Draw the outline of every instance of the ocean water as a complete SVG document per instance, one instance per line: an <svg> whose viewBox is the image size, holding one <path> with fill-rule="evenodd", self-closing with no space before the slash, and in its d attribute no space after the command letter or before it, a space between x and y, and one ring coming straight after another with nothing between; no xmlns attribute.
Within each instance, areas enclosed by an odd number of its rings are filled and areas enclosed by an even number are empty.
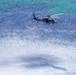
<svg viewBox="0 0 76 75"><path fill-rule="evenodd" d="M76 75L76 19L76 6L75 0L36 0L3 0L1 1L0 2L0 75L43 75L41 74L48 75ZM38 22L34 20L32 15L33 11L39 18L44 17L48 15L51 15L63 13L64 14L55 19L58 22L55 24L51 24L49 25L43 22Z"/></svg>

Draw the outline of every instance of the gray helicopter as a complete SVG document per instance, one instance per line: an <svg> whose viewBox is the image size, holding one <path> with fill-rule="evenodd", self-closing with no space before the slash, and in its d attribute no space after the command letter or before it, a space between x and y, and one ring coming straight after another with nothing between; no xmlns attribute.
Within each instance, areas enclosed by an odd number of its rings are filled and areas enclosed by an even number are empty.
<svg viewBox="0 0 76 75"><path fill-rule="evenodd" d="M40 21L45 22L47 24L53 23L51 24L57 23L55 20L55 18L58 18L58 16L63 14L63 13L51 15L47 15L46 17L40 18L36 17L36 16L33 12L33 16L34 20L38 21L36 22Z"/></svg>

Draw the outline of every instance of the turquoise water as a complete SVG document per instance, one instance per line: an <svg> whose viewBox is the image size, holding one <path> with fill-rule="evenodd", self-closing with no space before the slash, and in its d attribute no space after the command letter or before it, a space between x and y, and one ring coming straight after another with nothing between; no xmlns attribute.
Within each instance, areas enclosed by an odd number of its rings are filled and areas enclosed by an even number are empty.
<svg viewBox="0 0 76 75"><path fill-rule="evenodd" d="M44 4L43 10L44 10L49 13L62 13L71 14L75 14L76 12L76 5L75 7L76 3L75 4L74 0L46 0L48 1L44 0L4 0L0 1L0 7L3 8L9 8L9 7L14 5L18 3L23 3L23 4L28 6L32 6L32 5L37 3L37 4L41 3ZM41 4L41 6L42 6L42 5Z"/></svg>

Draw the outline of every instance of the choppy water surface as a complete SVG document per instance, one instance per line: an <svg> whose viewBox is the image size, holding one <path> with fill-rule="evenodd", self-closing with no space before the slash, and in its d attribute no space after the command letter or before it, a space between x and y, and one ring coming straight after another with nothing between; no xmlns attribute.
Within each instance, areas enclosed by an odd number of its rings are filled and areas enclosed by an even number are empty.
<svg viewBox="0 0 76 75"><path fill-rule="evenodd" d="M74 75L76 74L75 69L76 71L76 42L76 20L75 22L76 17L76 13L75 0L46 0L48 1L44 0L22 0L3 0L1 1L0 2L0 74L3 75L43 75L41 74L48 75ZM33 18L32 13L34 11L38 17L42 17L47 15L49 14L51 15L55 14L64 13L63 15L56 19L55 19L57 22L57 24L53 24L47 25L46 23L40 22L37 23Z"/></svg>

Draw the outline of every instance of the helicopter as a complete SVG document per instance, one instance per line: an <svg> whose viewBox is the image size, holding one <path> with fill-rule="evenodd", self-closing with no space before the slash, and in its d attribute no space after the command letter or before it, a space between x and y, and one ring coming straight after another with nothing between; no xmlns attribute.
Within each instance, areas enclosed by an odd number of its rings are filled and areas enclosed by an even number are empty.
<svg viewBox="0 0 76 75"><path fill-rule="evenodd" d="M57 23L55 20L55 18L59 18L57 17L64 14L63 13L51 15L47 15L47 16L42 18L36 17L36 16L33 12L33 16L34 20L38 21L36 22L40 21L45 22L47 24L53 23L51 24Z"/></svg>

